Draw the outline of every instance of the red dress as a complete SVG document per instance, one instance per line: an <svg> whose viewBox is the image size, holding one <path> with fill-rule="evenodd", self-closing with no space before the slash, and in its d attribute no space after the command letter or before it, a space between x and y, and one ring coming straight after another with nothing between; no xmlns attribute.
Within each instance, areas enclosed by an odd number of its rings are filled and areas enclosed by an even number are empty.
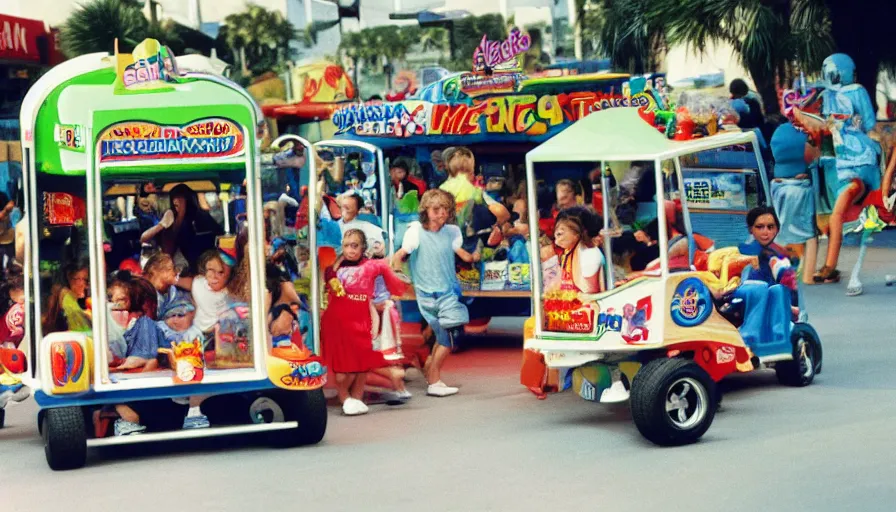
<svg viewBox="0 0 896 512"><path fill-rule="evenodd" d="M383 276L387 288L394 295L401 295L407 286L391 269L385 260L365 259L355 265L346 262L335 272L331 266L325 272L326 290L328 294L328 305L321 318L321 336L323 357L331 370L336 373L361 373L392 364L383 359L383 354L373 349L371 302L374 296L374 285L376 276Z"/></svg>

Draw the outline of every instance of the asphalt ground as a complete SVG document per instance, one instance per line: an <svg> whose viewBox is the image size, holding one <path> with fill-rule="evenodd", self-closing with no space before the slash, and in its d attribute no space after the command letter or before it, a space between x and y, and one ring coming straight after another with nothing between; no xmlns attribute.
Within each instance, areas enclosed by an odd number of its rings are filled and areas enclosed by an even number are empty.
<svg viewBox="0 0 896 512"><path fill-rule="evenodd" d="M726 398L710 430L698 444L676 448L658 448L643 440L633 425L627 405L610 406L587 403L568 391L541 402L518 384L521 320L496 320L487 335L473 340L470 349L449 358L444 380L462 387L459 395L446 398L425 397L421 380L408 384L415 396L406 407L373 406L366 417L345 417L332 406L328 434L319 446L286 450L272 449L256 438L234 438L128 446L92 451L86 469L54 473L47 467L35 424L36 408L32 400L9 408L6 428L0 431L0 511L92 511L103 509L155 512L168 509L223 511L289 510L374 511L543 511L547 510L680 511L896 511L896 288L884 287L884 273L896 273L895 251L875 247L869 250L864 274L865 296L845 298L845 283L807 288L811 319L824 343L824 371L810 388L780 387L772 370L734 376L722 382ZM840 268L847 274L856 251L847 247Z"/></svg>

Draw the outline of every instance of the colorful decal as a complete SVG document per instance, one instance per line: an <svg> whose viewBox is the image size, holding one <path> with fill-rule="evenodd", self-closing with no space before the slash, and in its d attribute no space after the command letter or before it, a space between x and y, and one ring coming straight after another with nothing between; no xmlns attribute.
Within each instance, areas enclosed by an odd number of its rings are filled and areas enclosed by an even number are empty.
<svg viewBox="0 0 896 512"><path fill-rule="evenodd" d="M689 277L680 282L675 289L670 309L671 317L676 324L682 327L694 327L700 325L708 319L713 310L712 298L707 287L699 278Z"/></svg>
<svg viewBox="0 0 896 512"><path fill-rule="evenodd" d="M70 194L61 192L43 192L43 207L44 219L47 224L54 227L65 226L72 226L78 221L84 219L86 211L83 200Z"/></svg>
<svg viewBox="0 0 896 512"><path fill-rule="evenodd" d="M291 373L282 377L280 382L291 389L300 390L318 389L326 383L326 368L319 359L315 357L305 361L289 361Z"/></svg>
<svg viewBox="0 0 896 512"><path fill-rule="evenodd" d="M600 92L578 92L553 95L508 95L474 99L469 103L452 104L412 101L393 103L353 105L342 108L333 114L332 120L337 129L337 134L349 133L362 136L407 137L414 135L434 135L522 134L530 136L545 135L550 131L560 129L596 111L619 107L638 107L646 111L652 111L657 108L656 99L648 92L638 93L631 97Z"/></svg>
<svg viewBox="0 0 896 512"><path fill-rule="evenodd" d="M49 351L53 391L58 393L82 391L86 388L82 379L86 378L85 371L86 361L84 347L77 341L51 342Z"/></svg>
<svg viewBox="0 0 896 512"><path fill-rule="evenodd" d="M202 342L197 338L191 342L187 341L183 341L176 344L172 343L172 349L160 349L165 353L167 353L170 363L175 372L173 379L176 384L197 383L203 379L204 373L204 366L202 346Z"/></svg>
<svg viewBox="0 0 896 512"><path fill-rule="evenodd" d="M487 35L483 35L480 45L473 52L473 71L477 73L489 73L493 71L516 70L520 69L518 56L528 51L531 45L531 40L530 36L521 32L518 28L514 27L510 31L507 39L503 41L489 41Z"/></svg>
<svg viewBox="0 0 896 512"><path fill-rule="evenodd" d="M649 296L638 301L636 305L626 304L623 308L623 324L621 334L624 341L630 344L648 342L649 332L646 323L651 319L652 313L652 304L651 297Z"/></svg>
<svg viewBox="0 0 896 512"><path fill-rule="evenodd" d="M24 352L15 348L0 347L0 374L3 374L4 369L14 374L23 373L27 367L26 358Z"/></svg>
<svg viewBox="0 0 896 512"><path fill-rule="evenodd" d="M150 159L157 160L172 159L224 158L241 154L244 149L244 137L239 125L227 119L219 118L209 118L195 121L185 126L168 126L139 121L132 121L115 124L103 131L99 138L100 161L104 163Z"/></svg>
<svg viewBox="0 0 896 512"><path fill-rule="evenodd" d="M115 53L117 75L115 89L117 93L133 90L160 90L171 89L171 84L179 82L180 73L177 68L174 55L169 48L160 44L156 39L146 39L134 48L133 54L118 54L116 40L116 55Z"/></svg>
<svg viewBox="0 0 896 512"><path fill-rule="evenodd" d="M68 125L56 124L54 132L54 140L58 145L61 148L82 152L84 151L84 145L82 137L82 128L77 125Z"/></svg>
<svg viewBox="0 0 896 512"><path fill-rule="evenodd" d="M652 316L652 302L649 296L641 299L635 304L625 304L622 309L622 314L617 313L615 307L610 307L600 313L597 319L597 340L608 332L619 332L624 341L630 344L647 342L649 334L646 324Z"/></svg>
<svg viewBox="0 0 896 512"><path fill-rule="evenodd" d="M543 302L545 321L545 327L546 331L586 334L591 333L594 329L595 317L599 310L597 304L590 303L585 304L580 300L576 291L555 291L545 293Z"/></svg>
<svg viewBox="0 0 896 512"><path fill-rule="evenodd" d="M739 172L697 172L686 169L683 175L686 199L689 208L747 211L746 181L746 174Z"/></svg>
<svg viewBox="0 0 896 512"><path fill-rule="evenodd" d="M475 97L490 94L507 94L515 92L520 84L526 77L520 73L512 72L510 73L502 73L489 76L484 76L471 73L465 73L450 81L446 81L443 87L443 93L447 98L458 97L457 90L469 97Z"/></svg>
<svg viewBox="0 0 896 512"><path fill-rule="evenodd" d="M726 364L735 361L735 348L730 346L721 346L717 348L716 355L716 364Z"/></svg>
<svg viewBox="0 0 896 512"><path fill-rule="evenodd" d="M215 353L214 366L219 368L252 367L254 359L251 340L249 336L250 329L249 318L249 308L244 302L233 305L219 315L215 340Z"/></svg>

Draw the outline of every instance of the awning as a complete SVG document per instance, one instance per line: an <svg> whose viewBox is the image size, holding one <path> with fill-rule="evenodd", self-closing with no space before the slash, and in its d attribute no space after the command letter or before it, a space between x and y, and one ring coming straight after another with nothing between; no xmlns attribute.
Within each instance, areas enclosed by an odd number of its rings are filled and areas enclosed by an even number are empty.
<svg viewBox="0 0 896 512"><path fill-rule="evenodd" d="M21 18L8 15L0 14L0 61L28 62L37 64L41 63L42 46L44 47L43 52L48 54L50 39L43 21Z"/></svg>
<svg viewBox="0 0 896 512"><path fill-rule="evenodd" d="M527 160L534 162L589 161L622 161L663 160L698 152L734 145L756 142L756 135L752 131L727 133L686 141L673 141L648 124L639 114L637 108L612 108L593 113L574 123L527 154Z"/></svg>

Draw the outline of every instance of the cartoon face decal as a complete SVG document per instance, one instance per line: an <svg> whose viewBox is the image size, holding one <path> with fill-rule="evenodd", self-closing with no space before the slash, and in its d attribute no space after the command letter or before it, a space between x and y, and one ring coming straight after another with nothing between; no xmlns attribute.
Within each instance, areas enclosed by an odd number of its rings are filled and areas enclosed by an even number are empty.
<svg viewBox="0 0 896 512"><path fill-rule="evenodd" d="M709 290L699 278L691 277L685 279L679 283L675 290L672 300L670 311L673 321L681 327L695 327L706 321L712 312L713 307Z"/></svg>

